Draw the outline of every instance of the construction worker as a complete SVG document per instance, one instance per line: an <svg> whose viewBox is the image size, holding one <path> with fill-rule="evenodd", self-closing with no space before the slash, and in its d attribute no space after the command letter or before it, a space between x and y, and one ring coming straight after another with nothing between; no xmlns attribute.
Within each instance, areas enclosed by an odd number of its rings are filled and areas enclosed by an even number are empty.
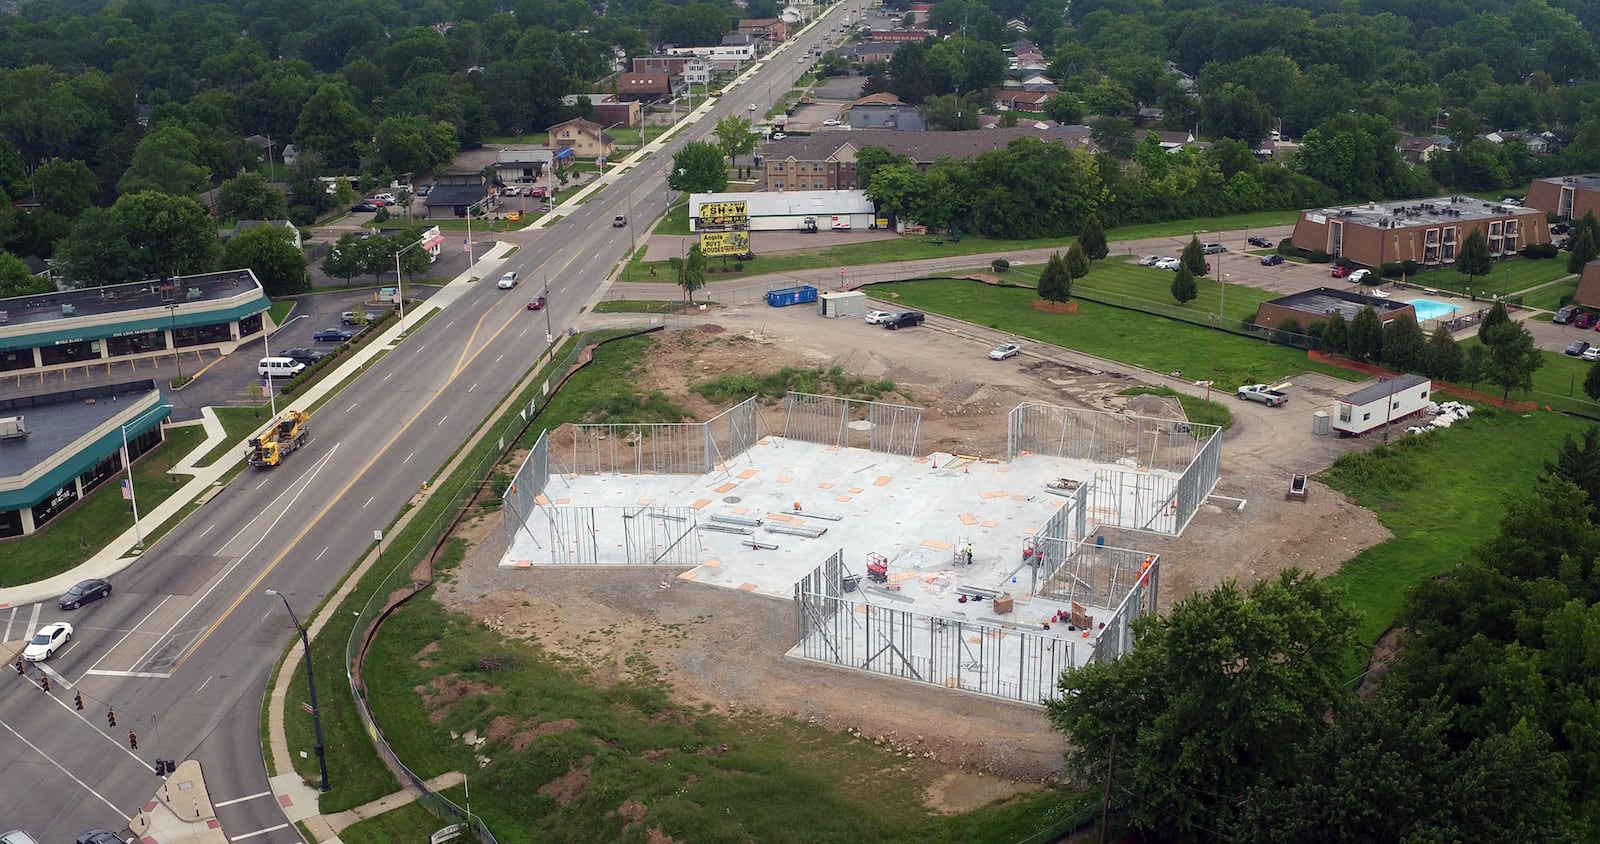
<svg viewBox="0 0 1600 844"><path fill-rule="evenodd" d="M965 559L966 565L971 565L973 561L973 549L971 543L967 543L965 550Z"/></svg>

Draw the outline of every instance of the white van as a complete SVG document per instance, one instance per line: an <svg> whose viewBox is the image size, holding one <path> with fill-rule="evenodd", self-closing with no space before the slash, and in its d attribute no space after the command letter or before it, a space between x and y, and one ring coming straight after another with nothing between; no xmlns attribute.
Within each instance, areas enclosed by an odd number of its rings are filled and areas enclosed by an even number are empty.
<svg viewBox="0 0 1600 844"><path fill-rule="evenodd" d="M305 369L305 364L288 357L264 357L258 361L258 375L275 378L292 378Z"/></svg>

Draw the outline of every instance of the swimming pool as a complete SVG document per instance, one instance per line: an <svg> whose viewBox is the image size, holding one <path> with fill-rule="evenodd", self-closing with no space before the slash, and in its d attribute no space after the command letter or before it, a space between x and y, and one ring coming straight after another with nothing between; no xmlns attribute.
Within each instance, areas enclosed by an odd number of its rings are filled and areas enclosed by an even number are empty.
<svg viewBox="0 0 1600 844"><path fill-rule="evenodd" d="M1462 310L1460 306L1425 298L1407 299L1407 303L1413 306L1419 323L1441 318L1449 318L1456 312Z"/></svg>

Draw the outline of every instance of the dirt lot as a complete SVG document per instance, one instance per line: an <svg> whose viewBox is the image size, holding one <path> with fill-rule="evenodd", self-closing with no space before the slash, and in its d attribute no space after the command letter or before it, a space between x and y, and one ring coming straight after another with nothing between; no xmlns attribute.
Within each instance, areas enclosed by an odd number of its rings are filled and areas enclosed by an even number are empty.
<svg viewBox="0 0 1600 844"><path fill-rule="evenodd" d="M952 811L969 809L1060 774L1063 738L1049 730L1041 710L786 659L795 628L790 603L674 580L675 571L508 571L495 568L502 550L497 516L471 531L482 542L439 598L449 607L475 616L513 636L533 637L550 650L614 678L638 670L642 655L682 701L726 711L759 711L853 731L929 763L929 805ZM894 380L924 412L920 449L1003 454L1006 413L1024 399L1074 405L1158 415L1177 414L1176 401L1115 396L1138 380L1072 353L1041 349L998 364L984 354L997 336L968 326L959 333L932 327L889 333L852 320L820 320L811 309L731 309L715 312L687 331L664 335L639 389L660 388L703 419L720 410L687 391L688 383L729 372L767 372L783 366L840 366L851 375ZM1160 606L1165 610L1177 599L1232 578L1246 584L1293 565L1326 574L1358 551L1389 537L1373 516L1314 482L1306 503L1284 501L1290 473L1316 471L1361 442L1311 436L1311 412L1350 385L1310 375L1294 379L1296 400L1283 410L1229 401L1238 422L1224 437L1222 481L1180 539L1131 534L1107 541L1163 554ZM781 411L764 416L766 428L781 427Z"/></svg>

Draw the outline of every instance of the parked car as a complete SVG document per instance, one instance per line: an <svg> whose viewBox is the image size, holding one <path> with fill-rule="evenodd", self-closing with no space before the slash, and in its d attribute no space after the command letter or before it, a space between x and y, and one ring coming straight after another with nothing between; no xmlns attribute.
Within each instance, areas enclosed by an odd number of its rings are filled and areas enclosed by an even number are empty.
<svg viewBox="0 0 1600 844"><path fill-rule="evenodd" d="M527 196L535 198L543 198L547 196L548 192L548 188L541 186L528 188Z"/></svg>
<svg viewBox="0 0 1600 844"><path fill-rule="evenodd" d="M328 341L337 342L346 342L352 339L354 335L351 331L340 328L322 328L313 333L313 340L317 342L324 342Z"/></svg>
<svg viewBox="0 0 1600 844"><path fill-rule="evenodd" d="M369 321L369 317L362 315L358 316L355 311L346 311L341 313L341 324L345 326L353 326L363 324Z"/></svg>
<svg viewBox="0 0 1600 844"><path fill-rule="evenodd" d="M1586 313L1580 313L1573 318L1572 323L1572 327L1582 330L1586 330L1600 323L1600 316Z"/></svg>
<svg viewBox="0 0 1600 844"><path fill-rule="evenodd" d="M1600 359L1600 346L1593 346L1583 352L1582 357L1583 361L1593 362Z"/></svg>
<svg viewBox="0 0 1600 844"><path fill-rule="evenodd" d="M1203 244L1203 253L1209 255L1223 253L1227 251L1226 247L1222 244L1217 242L1211 242Z"/></svg>
<svg viewBox="0 0 1600 844"><path fill-rule="evenodd" d="M546 297L542 296L539 296L529 301L526 309L536 311L543 310L546 306Z"/></svg>
<svg viewBox="0 0 1600 844"><path fill-rule="evenodd" d="M512 197L520 196L522 190L519 186L510 186L505 188L501 191L503 196Z"/></svg>
<svg viewBox="0 0 1600 844"><path fill-rule="evenodd" d="M1280 255L1275 254L1264 256L1260 260L1261 266L1276 266L1284 263L1285 259Z"/></svg>
<svg viewBox="0 0 1600 844"><path fill-rule="evenodd" d="M1331 271L1331 276L1334 278L1347 278L1351 273L1353 268L1341 265L1339 266L1335 266Z"/></svg>
<svg viewBox="0 0 1600 844"><path fill-rule="evenodd" d="M830 118L823 121L823 126L837 126L841 125L841 121L835 118Z"/></svg>
<svg viewBox="0 0 1600 844"><path fill-rule="evenodd" d="M497 283L498 289L512 289L519 284L519 277L517 272L513 271L508 271L501 276Z"/></svg>
<svg viewBox="0 0 1600 844"><path fill-rule="evenodd" d="M1158 269L1166 270L1176 272L1181 265L1181 261L1178 258L1168 257L1159 258L1153 266Z"/></svg>
<svg viewBox="0 0 1600 844"><path fill-rule="evenodd" d="M84 580L76 584L58 599L58 607L63 610L77 609L83 605L110 596L112 589L111 583L103 579L93 578Z"/></svg>
<svg viewBox="0 0 1600 844"><path fill-rule="evenodd" d="M398 197L392 193L385 192L383 193L378 193L373 196L374 200L380 201L387 205L392 205L398 203Z"/></svg>
<svg viewBox="0 0 1600 844"><path fill-rule="evenodd" d="M122 838L110 830L102 828L96 828L87 831L76 837L74 844L126 844Z"/></svg>
<svg viewBox="0 0 1600 844"><path fill-rule="evenodd" d="M1567 235L1570 231L1570 225L1563 223L1557 223L1550 226L1550 233L1553 235Z"/></svg>
<svg viewBox="0 0 1600 844"><path fill-rule="evenodd" d="M378 210L378 206L368 201L361 201L351 206L350 212L354 213L363 212L374 212Z"/></svg>
<svg viewBox="0 0 1600 844"><path fill-rule="evenodd" d="M1574 341L1568 345L1564 351L1565 355L1577 357L1582 355L1590 349L1590 344L1582 340Z"/></svg>
<svg viewBox="0 0 1600 844"><path fill-rule="evenodd" d="M1557 311L1552 320L1554 324L1562 325L1569 324L1580 312L1578 307L1569 305L1561 308Z"/></svg>
<svg viewBox="0 0 1600 844"><path fill-rule="evenodd" d="M22 656L27 662L38 662L47 660L72 640L73 630L72 626L64 622L57 622L40 627L25 647Z"/></svg>
<svg viewBox="0 0 1600 844"><path fill-rule="evenodd" d="M776 132L771 135L771 140L781 140L786 138L788 136L782 132Z"/></svg>
<svg viewBox="0 0 1600 844"><path fill-rule="evenodd" d="M894 316L894 313L880 310L871 310L865 316L865 323L873 325L879 325L883 324Z"/></svg>
<svg viewBox="0 0 1600 844"><path fill-rule="evenodd" d="M420 197L426 197L430 195L433 189L433 185L421 185L416 188L416 195Z"/></svg>
<svg viewBox="0 0 1600 844"><path fill-rule="evenodd" d="M279 353L283 357L287 357L306 366L310 366L328 355L326 352L309 347L295 347Z"/></svg>
<svg viewBox="0 0 1600 844"><path fill-rule="evenodd" d="M1364 283L1372 275L1371 270L1363 268L1357 269L1349 273L1347 277L1347 281L1357 284Z"/></svg>
<svg viewBox="0 0 1600 844"><path fill-rule="evenodd" d="M1147 255L1140 258L1136 263L1140 267L1155 267L1159 262L1163 260L1160 256L1151 255Z"/></svg>
<svg viewBox="0 0 1600 844"><path fill-rule="evenodd" d="M1015 343L1003 343L998 345L989 352L989 358L992 360L1001 361L1020 354L1020 346Z"/></svg>
<svg viewBox="0 0 1600 844"><path fill-rule="evenodd" d="M1261 248L1271 248L1275 245L1273 241L1267 238L1259 236L1252 236L1246 239L1249 245Z"/></svg>
<svg viewBox="0 0 1600 844"><path fill-rule="evenodd" d="M921 325L925 319L925 315L920 312L911 311L896 314L882 324L887 330L896 330L901 327L910 327Z"/></svg>
<svg viewBox="0 0 1600 844"><path fill-rule="evenodd" d="M754 104L749 104L746 111L753 112L757 110L757 106Z"/></svg>
<svg viewBox="0 0 1600 844"><path fill-rule="evenodd" d="M1236 392L1237 397L1241 400L1260 402L1270 407L1284 406L1289 399L1288 394L1264 384L1253 384L1239 387Z"/></svg>
<svg viewBox="0 0 1600 844"><path fill-rule="evenodd" d="M25 831L17 830L13 830L0 834L0 844L38 844L37 840Z"/></svg>

